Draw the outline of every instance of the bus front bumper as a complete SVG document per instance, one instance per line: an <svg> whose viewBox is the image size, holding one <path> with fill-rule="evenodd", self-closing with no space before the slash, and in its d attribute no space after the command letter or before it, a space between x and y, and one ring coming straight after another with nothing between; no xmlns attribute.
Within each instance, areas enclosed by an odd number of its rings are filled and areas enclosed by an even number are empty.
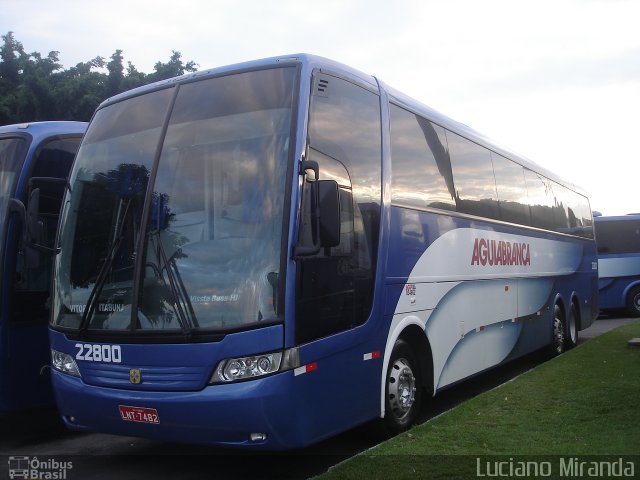
<svg viewBox="0 0 640 480"><path fill-rule="evenodd" d="M65 424L71 429L150 438L172 441L222 446L233 446L263 449L285 449L302 447L308 444L310 439L305 439L304 426L299 422L290 396L283 393L292 391L293 372L289 371L256 380L230 384L208 386L197 392L133 391L102 387L88 386L79 378L53 371L52 379L59 411Z"/></svg>

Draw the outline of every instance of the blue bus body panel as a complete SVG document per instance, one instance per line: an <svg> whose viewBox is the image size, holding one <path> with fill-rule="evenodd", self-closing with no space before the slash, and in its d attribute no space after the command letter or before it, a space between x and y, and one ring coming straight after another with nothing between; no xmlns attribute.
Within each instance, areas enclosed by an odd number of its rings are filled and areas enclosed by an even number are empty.
<svg viewBox="0 0 640 480"><path fill-rule="evenodd" d="M53 395L48 371L45 367L50 363L50 355L46 319L35 320L31 322L13 323L8 309L14 272L4 266L12 264L17 253L15 244L7 240L14 238L15 223L8 220L6 228L0 224L0 229L4 234L2 239L4 243L0 283L1 287L0 314L0 411L18 410L53 404ZM0 137L17 136L25 138L30 144L23 160L20 164L13 197L21 198L25 194L36 154L43 143L53 138L73 135L80 136L86 131L87 123L81 122L36 122L25 124L0 126ZM61 177L65 177L69 172L59 172Z"/></svg>
<svg viewBox="0 0 640 480"><path fill-rule="evenodd" d="M521 228L397 207L392 207L392 223L387 272L387 298L385 314L400 318L411 315L417 317L424 326L432 350L434 362L434 392L466 378L550 344L552 336L553 305L559 300L567 316L575 292L591 292L590 298L584 298L578 303L580 312L580 329L588 328L597 312L597 303L593 302L596 287L595 246L592 241L576 238L562 238L546 232L525 231ZM474 248L481 240L495 246L527 245L525 250L530 258L502 255L494 249L495 258L483 257Z"/></svg>
<svg viewBox="0 0 640 480"><path fill-rule="evenodd" d="M62 418L69 427L77 430L96 431L122 435L146 437L164 440L215 445L234 445L241 446L250 444L249 437L251 433L269 433L268 444L273 448L285 448L295 446L295 437L303 434L291 408L293 393L290 385L293 375L292 371L250 382L229 385L209 386L197 392L139 392L101 387L92 387L90 397L86 393L86 385L79 379L54 372L52 378ZM157 411L159 424L149 424L122 420L119 410L120 405L142 408L151 408Z"/></svg>
<svg viewBox="0 0 640 480"><path fill-rule="evenodd" d="M337 353L331 355L325 345L314 347L313 343L300 349L302 367L257 380L228 384L206 385L219 360L249 353L274 351L282 348L283 326L274 326L263 329L227 335L221 342L200 344L160 345L122 344L122 362L118 364L77 361L83 379L68 376L53 370L52 377L59 411L69 427L74 429L206 444L278 449L302 447L376 416L379 398L375 393L368 402L362 398L362 391L375 390L380 378L381 363L379 358L366 359L366 347L341 350L350 340L339 334L331 340ZM118 406L156 409L159 420L158 425L122 420ZM66 338L61 332L51 331L51 348L76 356L78 342ZM135 385L128 380L130 368L140 368L141 384ZM249 442L250 433L268 433L266 442ZM162 383L162 374L167 379L170 373L175 373L176 383L168 386ZM172 366L174 372L160 372L162 365Z"/></svg>
<svg viewBox="0 0 640 480"><path fill-rule="evenodd" d="M121 352L117 362L110 361L76 360L84 381L88 384L102 387L125 388L136 390L193 391L201 390L211 378L214 369L221 360L252 354L268 353L282 350L283 342L283 326L277 325L235 334L228 335L218 342L207 343L159 344L118 344ZM82 353L90 351L90 347L81 347L84 345L105 344L97 342L87 342L67 339L61 332L51 332L51 348L71 355L77 359L79 354L86 358ZM130 369L139 369L143 380L138 384L131 384L129 373Z"/></svg>
<svg viewBox="0 0 640 480"><path fill-rule="evenodd" d="M630 290L640 285L640 253L636 254L625 254L611 255L601 254L598 261L600 278L599 281L599 302L600 306L603 310L612 309L621 309L626 307L626 299Z"/></svg>
<svg viewBox="0 0 640 480"><path fill-rule="evenodd" d="M598 255L599 275L599 307L604 310L623 309L628 307L627 302L628 296L631 290L640 286L640 242L635 244L635 250L631 238L625 239L626 246L630 248L622 253L601 250ZM596 226L613 222L627 226L640 225L640 215L631 214L624 216L595 217ZM628 232L622 232L614 228L609 234L623 235ZM640 238L640 234L636 231L636 239ZM600 241L600 247L610 245L603 245Z"/></svg>

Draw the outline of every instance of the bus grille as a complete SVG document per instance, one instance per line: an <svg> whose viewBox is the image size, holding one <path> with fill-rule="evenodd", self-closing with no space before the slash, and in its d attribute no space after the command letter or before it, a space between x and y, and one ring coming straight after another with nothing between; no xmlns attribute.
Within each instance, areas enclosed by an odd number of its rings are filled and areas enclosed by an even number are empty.
<svg viewBox="0 0 640 480"><path fill-rule="evenodd" d="M80 365L81 372L84 382L91 385L132 390L161 391L193 391L203 389L211 373L212 368L207 366L170 367L164 366L133 366L95 363Z"/></svg>

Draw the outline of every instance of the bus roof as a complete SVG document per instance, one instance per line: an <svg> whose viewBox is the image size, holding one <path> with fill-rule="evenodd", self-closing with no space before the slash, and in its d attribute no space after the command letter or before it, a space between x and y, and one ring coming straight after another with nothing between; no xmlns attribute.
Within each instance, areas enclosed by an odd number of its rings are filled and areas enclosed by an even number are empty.
<svg viewBox="0 0 640 480"><path fill-rule="evenodd" d="M323 57L302 53L261 59L204 70L161 81L134 89L115 96L104 101L99 108L126 98L136 96L154 90L163 88L173 84L185 83L196 79L223 74L229 72L293 63L301 64L308 72L317 68L330 72L346 74L376 90L380 87L386 91L390 99L435 123L518 163L524 167L534 171L576 192L586 196L585 192L575 184L564 179L529 159L503 146L468 126L452 119L417 100L385 84L375 77L341 63Z"/></svg>
<svg viewBox="0 0 640 480"><path fill-rule="evenodd" d="M640 213L631 213L626 215L606 216L594 216L594 221L598 222L619 221L640 221Z"/></svg>
<svg viewBox="0 0 640 480"><path fill-rule="evenodd" d="M40 122L34 122L15 124L0 126L0 134L13 133L28 133L33 139L37 141L43 138L55 135L78 134L83 134L87 128L88 122L66 121L44 121Z"/></svg>

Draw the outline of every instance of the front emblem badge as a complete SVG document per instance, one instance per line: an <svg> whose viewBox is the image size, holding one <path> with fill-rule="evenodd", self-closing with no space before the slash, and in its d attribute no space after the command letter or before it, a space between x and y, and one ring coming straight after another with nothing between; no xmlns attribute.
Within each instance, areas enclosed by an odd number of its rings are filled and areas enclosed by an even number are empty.
<svg viewBox="0 0 640 480"><path fill-rule="evenodd" d="M141 373L140 369L130 369L129 374L129 379L132 384L140 384L141 382Z"/></svg>

